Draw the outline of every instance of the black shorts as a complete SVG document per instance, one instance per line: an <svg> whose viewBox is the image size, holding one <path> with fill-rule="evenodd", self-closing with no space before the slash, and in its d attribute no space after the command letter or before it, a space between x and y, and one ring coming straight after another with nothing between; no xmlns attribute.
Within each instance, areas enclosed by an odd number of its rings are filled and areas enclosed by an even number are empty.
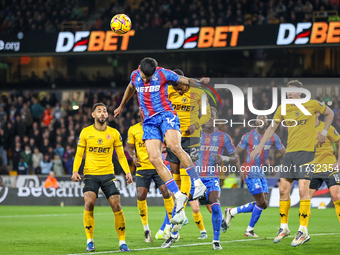
<svg viewBox="0 0 340 255"><path fill-rule="evenodd" d="M302 151L298 151L296 152L290 152L286 153L283 159L280 171L280 178L285 178L295 180L303 179L312 180L312 179L314 168L315 153L313 152Z"/></svg>
<svg viewBox="0 0 340 255"><path fill-rule="evenodd" d="M151 169L153 170L138 170L136 173L136 187L144 187L149 190L151 182L152 179L155 183L156 189L160 187L160 186L165 184L155 169Z"/></svg>
<svg viewBox="0 0 340 255"><path fill-rule="evenodd" d="M336 172L329 173L325 172L325 173L320 173L314 174L313 178L310 184L310 189L314 189L318 190L322 185L324 180L326 184L328 188L329 188L336 185L340 185L340 173ZM325 174L326 174L327 177L325 177Z"/></svg>
<svg viewBox="0 0 340 255"><path fill-rule="evenodd" d="M83 189L83 193L90 191L94 192L98 198L98 191L100 187L108 200L109 196L115 195L120 195L120 193L117 182L116 183L116 178L114 174L111 174L107 175L85 175L83 179L84 180Z"/></svg>
<svg viewBox="0 0 340 255"><path fill-rule="evenodd" d="M200 138L198 137L182 137L181 140L181 145L184 151L188 153L194 163L198 158L198 155L200 147ZM167 154L166 160L173 163L178 164L180 163L180 160L168 147L166 148Z"/></svg>

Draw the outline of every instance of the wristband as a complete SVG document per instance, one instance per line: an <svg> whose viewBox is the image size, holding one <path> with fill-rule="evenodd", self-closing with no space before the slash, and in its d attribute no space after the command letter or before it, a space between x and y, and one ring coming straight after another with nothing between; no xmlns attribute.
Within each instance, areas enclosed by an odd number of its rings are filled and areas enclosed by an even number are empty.
<svg viewBox="0 0 340 255"><path fill-rule="evenodd" d="M327 136L328 131L324 129L321 133L323 136Z"/></svg>
<svg viewBox="0 0 340 255"><path fill-rule="evenodd" d="M224 156L220 155L222 159L222 161L227 162L229 162L230 158L229 156Z"/></svg>

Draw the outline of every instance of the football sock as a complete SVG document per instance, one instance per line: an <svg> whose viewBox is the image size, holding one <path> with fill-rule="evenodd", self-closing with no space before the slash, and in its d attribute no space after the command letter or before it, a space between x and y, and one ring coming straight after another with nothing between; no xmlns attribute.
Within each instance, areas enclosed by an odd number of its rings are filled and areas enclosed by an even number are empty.
<svg viewBox="0 0 340 255"><path fill-rule="evenodd" d="M179 188L181 187L181 179L180 174L173 174L173 179L174 179L176 183Z"/></svg>
<svg viewBox="0 0 340 255"><path fill-rule="evenodd" d="M94 211L88 211L84 210L83 220L85 231L85 232L87 239L93 239L93 235L94 231L95 223L93 212Z"/></svg>
<svg viewBox="0 0 340 255"><path fill-rule="evenodd" d="M183 169L180 169L181 186L181 192L189 196L191 188L191 184L192 185L190 176L187 174L186 170L182 168Z"/></svg>
<svg viewBox="0 0 340 255"><path fill-rule="evenodd" d="M160 229L161 231L165 231L164 230L167 224L168 226L169 222L169 219L167 211L165 209L165 217L162 225Z"/></svg>
<svg viewBox="0 0 340 255"><path fill-rule="evenodd" d="M176 198L182 194L178 194L180 193L180 191L176 183L172 177L170 180L169 178L169 180L165 182L165 184L170 191L171 192L173 193Z"/></svg>
<svg viewBox="0 0 340 255"><path fill-rule="evenodd" d="M290 205L291 201L289 200L287 201L280 201L279 210L281 226L281 228L286 229L288 229L288 220Z"/></svg>
<svg viewBox="0 0 340 255"><path fill-rule="evenodd" d="M310 215L310 212L311 200L309 199L305 200L300 200L300 207L299 211L300 227L305 231L303 231L304 233L307 229L308 224ZM300 228L299 231L301 231Z"/></svg>
<svg viewBox="0 0 340 255"><path fill-rule="evenodd" d="M121 245L121 241L125 241L125 218L123 212L123 210L118 211L120 212L114 212L115 222L115 228L117 232L119 241L120 242L119 244Z"/></svg>
<svg viewBox="0 0 340 255"><path fill-rule="evenodd" d="M222 213L220 205L220 203L216 202L211 204L212 212L212 220L214 235L214 239L212 240L219 240L221 226L222 218Z"/></svg>
<svg viewBox="0 0 340 255"><path fill-rule="evenodd" d="M254 228L255 225L259 219L263 210L264 209L260 207L256 204L255 204L252 212L251 219L250 218L249 226L252 228Z"/></svg>
<svg viewBox="0 0 340 255"><path fill-rule="evenodd" d="M233 216L239 213L248 213L253 211L254 205L257 203L251 202L246 204L245 204L236 208L232 208L231 211L231 215Z"/></svg>
<svg viewBox="0 0 340 255"><path fill-rule="evenodd" d="M169 221L172 217L172 211L174 207L174 202L172 196L170 196L170 197L166 199L164 197L164 205L168 215L168 219Z"/></svg>
<svg viewBox="0 0 340 255"><path fill-rule="evenodd" d="M201 214L201 212L197 213L193 213L193 218L199 230L201 231L205 230L204 224L203 222L203 218Z"/></svg>
<svg viewBox="0 0 340 255"><path fill-rule="evenodd" d="M141 200L137 200L137 204L140 216L143 226L149 225L148 224L148 212L147 201L145 200L139 201Z"/></svg>
<svg viewBox="0 0 340 255"><path fill-rule="evenodd" d="M338 200L334 202L334 204L336 212L339 222L340 222L340 200Z"/></svg>

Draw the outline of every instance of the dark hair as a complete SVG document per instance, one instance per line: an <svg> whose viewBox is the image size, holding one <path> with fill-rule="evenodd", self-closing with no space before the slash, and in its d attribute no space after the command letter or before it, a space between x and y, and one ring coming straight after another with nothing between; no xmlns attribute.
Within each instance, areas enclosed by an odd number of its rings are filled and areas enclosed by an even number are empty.
<svg viewBox="0 0 340 255"><path fill-rule="evenodd" d="M156 60L152 58L147 57L142 60L140 64L140 70L148 77L153 75L154 74L158 64Z"/></svg>
<svg viewBox="0 0 340 255"><path fill-rule="evenodd" d="M181 76L184 76L184 74L182 70L178 69L175 69L172 71ZM175 87L179 84L175 82L170 81L172 82L170 82L168 83L174 87Z"/></svg>
<svg viewBox="0 0 340 255"><path fill-rule="evenodd" d="M297 80L292 80L288 82L287 85L288 86L292 86L300 88L304 87L303 86L301 82Z"/></svg>
<svg viewBox="0 0 340 255"><path fill-rule="evenodd" d="M106 108L107 110L107 106L103 103L97 103L95 104L94 104L92 108L92 112L94 112L98 106L102 106Z"/></svg>
<svg viewBox="0 0 340 255"><path fill-rule="evenodd" d="M218 110L214 107L210 107L212 113L213 110L216 114L216 118L218 118Z"/></svg>

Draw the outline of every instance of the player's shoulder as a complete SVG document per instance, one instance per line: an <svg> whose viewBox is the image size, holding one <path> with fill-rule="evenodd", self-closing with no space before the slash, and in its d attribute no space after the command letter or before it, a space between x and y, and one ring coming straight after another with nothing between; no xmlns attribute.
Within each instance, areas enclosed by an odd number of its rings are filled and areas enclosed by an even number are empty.
<svg viewBox="0 0 340 255"><path fill-rule="evenodd" d="M231 136L228 134L222 131L218 130L214 131L219 135L229 139L231 140Z"/></svg>
<svg viewBox="0 0 340 255"><path fill-rule="evenodd" d="M250 138L248 137L252 134L257 130L255 129L252 130L246 133L242 136L242 139L245 139Z"/></svg>
<svg viewBox="0 0 340 255"><path fill-rule="evenodd" d="M320 102L320 101L313 99L311 99L305 103L302 104L306 107L311 106L324 106L324 102Z"/></svg>
<svg viewBox="0 0 340 255"><path fill-rule="evenodd" d="M169 95L173 93L177 93L176 92L172 85L169 85L168 88L168 93Z"/></svg>
<svg viewBox="0 0 340 255"><path fill-rule="evenodd" d="M130 126L129 131L131 132L135 132L141 127L140 123L138 123L132 126Z"/></svg>
<svg viewBox="0 0 340 255"><path fill-rule="evenodd" d="M139 69L135 69L137 70L132 71L130 78L131 76L131 80L133 80L140 74L140 70Z"/></svg>
<svg viewBox="0 0 340 255"><path fill-rule="evenodd" d="M82 133L85 134L83 133L94 132L95 130L94 125L89 125L91 126L88 126L82 129L81 133Z"/></svg>

